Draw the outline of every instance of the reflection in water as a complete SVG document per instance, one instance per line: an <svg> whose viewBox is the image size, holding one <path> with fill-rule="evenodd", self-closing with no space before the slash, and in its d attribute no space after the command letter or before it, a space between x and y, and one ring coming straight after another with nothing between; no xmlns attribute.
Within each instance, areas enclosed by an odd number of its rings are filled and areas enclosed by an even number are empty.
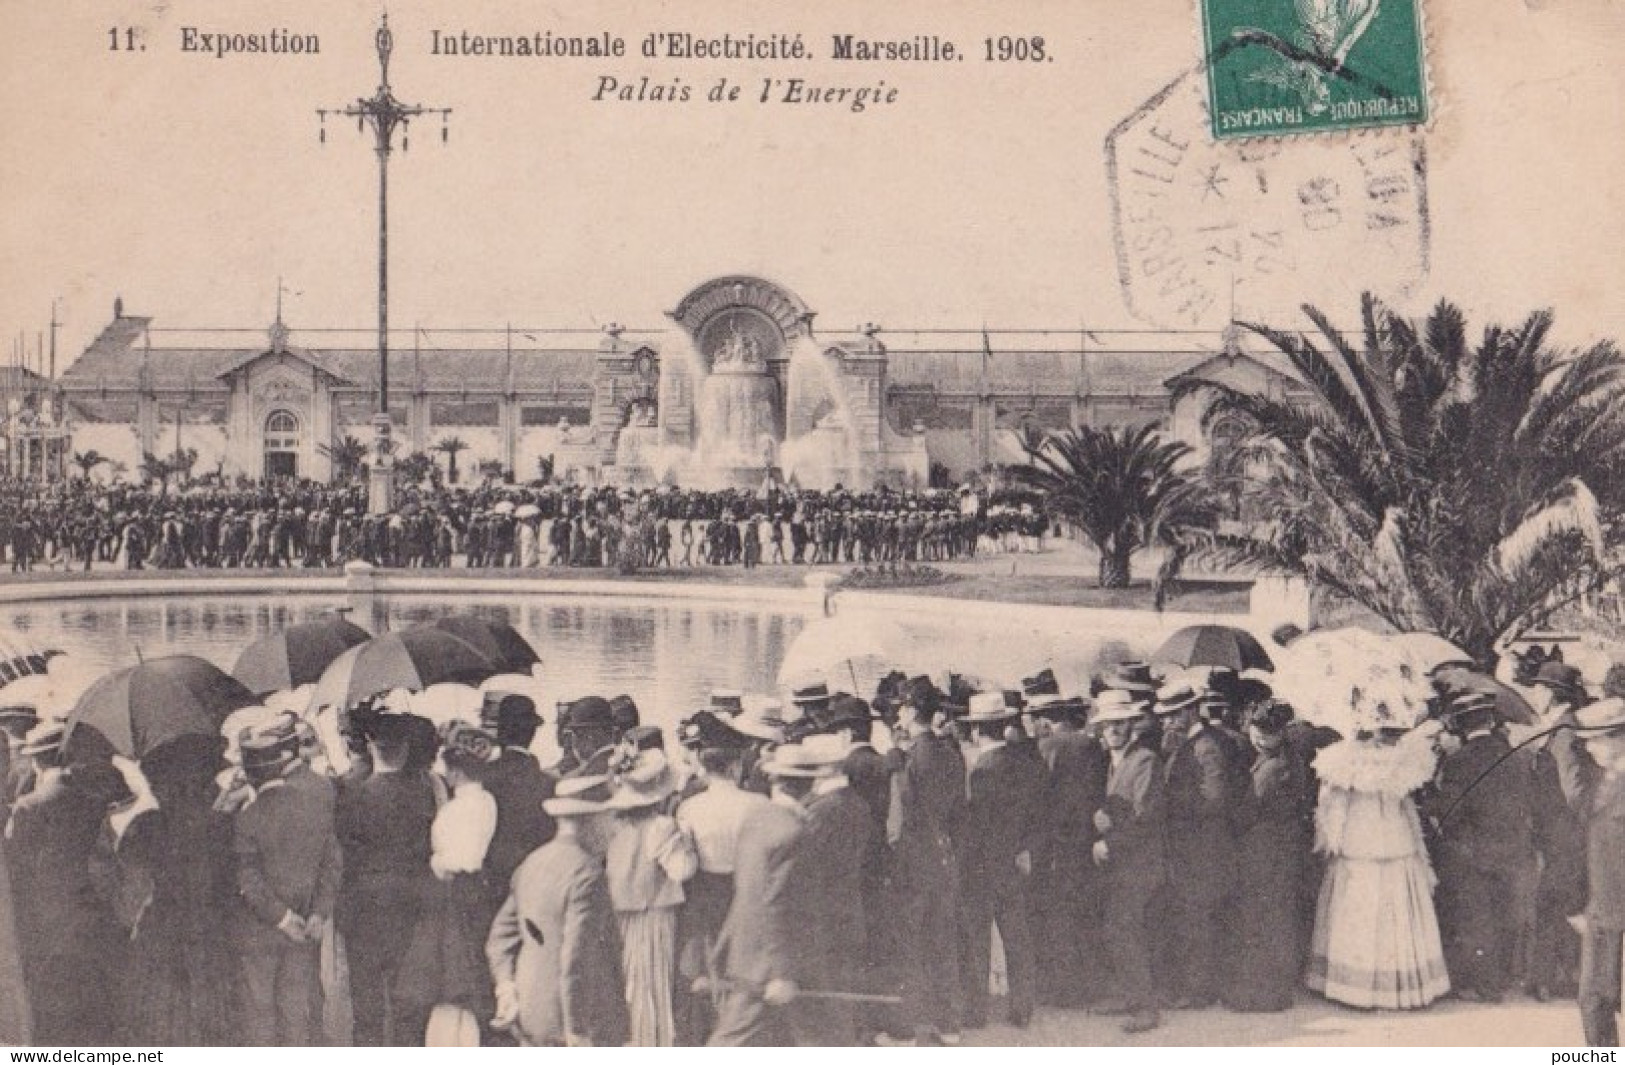
<svg viewBox="0 0 1625 1065"><path fill-rule="evenodd" d="M770 692L786 649L807 620L798 613L708 604L521 596L370 596L354 604L343 596L287 595L281 596L175 599L106 599L92 603L28 604L0 609L0 622L38 646L60 648L97 673L137 663L138 658L187 653L207 658L228 671L245 645L282 627L342 612L374 633L463 612L510 623L530 640L543 660L543 678L551 701L589 694L631 694L649 722L668 726L700 705L711 688L731 688L749 692ZM552 706L542 706L543 715L552 722Z"/></svg>

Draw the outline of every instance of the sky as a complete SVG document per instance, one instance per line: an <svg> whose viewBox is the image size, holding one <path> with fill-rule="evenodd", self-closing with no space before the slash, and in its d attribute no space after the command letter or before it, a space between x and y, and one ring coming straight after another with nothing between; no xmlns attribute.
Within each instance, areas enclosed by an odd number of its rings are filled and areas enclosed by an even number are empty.
<svg viewBox="0 0 1625 1065"><path fill-rule="evenodd" d="M683 294L714 275L756 273L787 285L817 311L819 329L839 332L872 321L889 328L1149 328L1125 299L1117 270L1104 143L1113 127L1201 58L1196 0L1037 0L1003 5L733 2L560 4L396 1L388 8L397 39L390 76L401 99L454 109L445 145L434 121L413 124L409 150L391 157L392 323L398 326L660 327ZM31 351L58 298L62 366L107 323L114 297L161 328L262 327L272 319L280 276L290 328L370 327L375 313L376 163L368 137L331 118L321 144L316 108L341 106L375 88L374 4L249 0L0 0L0 354L24 331ZM1392 299L1409 312L1452 297L1480 324L1555 307L1564 344L1625 335L1620 289L1625 238L1624 5L1603 0L1430 0L1426 5L1434 121L1425 133L1432 244L1428 275ZM761 78L794 75L818 83L896 87L898 101L858 114L834 107L635 103L591 100L599 77L681 79L699 96L722 75L754 94ZM819 57L805 62L648 63L635 54L645 32L799 32ZM616 60L451 58L428 55L430 32L623 34L632 55ZM1365 275L1336 261L1245 288L1241 314L1298 327L1304 301L1352 323ZM973 54L965 62L852 64L828 60L831 33L895 37L937 33ZM320 55L217 57L180 51L182 27L247 33L279 28L320 35ZM1047 63L982 63L983 37L1043 35ZM109 29L135 27L145 51L110 50Z"/></svg>

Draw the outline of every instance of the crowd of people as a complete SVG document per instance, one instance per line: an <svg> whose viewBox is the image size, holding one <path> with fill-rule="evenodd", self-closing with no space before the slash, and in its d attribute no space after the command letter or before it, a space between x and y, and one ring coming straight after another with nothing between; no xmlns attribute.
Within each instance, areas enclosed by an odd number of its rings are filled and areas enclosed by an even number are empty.
<svg viewBox="0 0 1625 1065"><path fill-rule="evenodd" d="M1008 692L893 673L865 698L809 678L783 700L719 691L670 731L644 723L632 698L585 697L559 706L554 726L563 760L545 769L530 752L543 721L528 695L488 691L477 718L441 722L364 703L344 715L345 773L297 714L166 745L138 765L63 753L63 727L11 706L0 715L9 743L7 859L35 1041L64 1044L652 1045L941 1044L998 1019L1025 1027L1041 1004L1120 1014L1127 1033L1156 1029L1165 1010L1282 1011L1308 990L1357 1008L1419 1008L1447 994L1490 1003L1519 988L1538 998L1577 996L1588 1042L1615 1045L1625 885L1625 674L1611 673L1596 701L1576 668L1536 654L1520 661L1523 689L1550 731L1515 751L1494 692L1439 681L1425 722L1399 720L1377 705L1343 735L1300 718L1260 676L1119 662L1096 675L1087 691L1063 692L1047 669Z"/></svg>
<svg viewBox="0 0 1625 1065"><path fill-rule="evenodd" d="M365 487L287 483L240 488L201 487L172 492L131 485L102 485L84 479L50 484L16 481L0 484L0 541L13 573L41 567L88 570L98 565L127 569L332 567L356 560L392 567L682 566L845 563L866 565L968 558L979 550L1034 550L1050 523L1032 503L1011 506L969 491L808 491L775 487L764 491L589 488L569 485L526 488L498 485L404 489L392 513L369 515Z"/></svg>

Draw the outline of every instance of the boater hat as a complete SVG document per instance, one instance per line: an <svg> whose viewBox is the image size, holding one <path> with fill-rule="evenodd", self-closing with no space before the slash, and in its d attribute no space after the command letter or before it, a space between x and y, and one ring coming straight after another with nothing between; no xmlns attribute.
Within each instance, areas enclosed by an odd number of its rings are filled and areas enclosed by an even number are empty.
<svg viewBox="0 0 1625 1065"><path fill-rule="evenodd" d="M1009 706L1003 692L986 692L974 694L970 697L967 713L960 719L963 723L970 725L1008 721L1019 716L1019 710Z"/></svg>
<svg viewBox="0 0 1625 1065"><path fill-rule="evenodd" d="M1150 712L1150 704L1135 698L1129 692L1119 689L1108 689L1096 695L1095 704L1096 711L1091 723L1100 724L1138 719Z"/></svg>

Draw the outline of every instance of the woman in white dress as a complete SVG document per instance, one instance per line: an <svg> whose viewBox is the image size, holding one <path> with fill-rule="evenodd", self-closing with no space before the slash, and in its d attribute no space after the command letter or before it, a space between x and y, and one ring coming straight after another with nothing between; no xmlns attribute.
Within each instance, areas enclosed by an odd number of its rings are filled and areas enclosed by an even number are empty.
<svg viewBox="0 0 1625 1065"><path fill-rule="evenodd" d="M1329 860L1319 896L1307 987L1332 1000L1361 1008L1409 1009L1425 1006L1450 990L1432 896L1435 877L1429 863L1413 793L1432 779L1436 758L1433 740L1440 730L1436 721L1408 729L1376 716L1353 735L1323 750L1313 764L1322 786L1316 818L1316 846Z"/></svg>

